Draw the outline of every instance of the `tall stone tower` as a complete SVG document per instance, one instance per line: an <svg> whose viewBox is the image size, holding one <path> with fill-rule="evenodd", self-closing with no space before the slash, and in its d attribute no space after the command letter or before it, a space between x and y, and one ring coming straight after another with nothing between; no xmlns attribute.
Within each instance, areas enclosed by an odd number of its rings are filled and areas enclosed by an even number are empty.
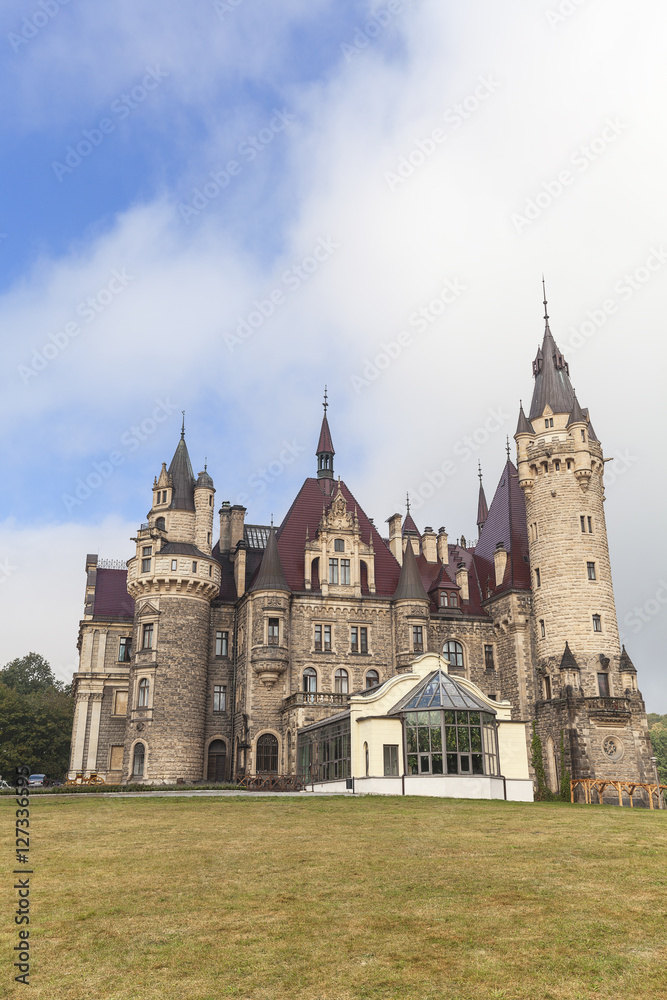
<svg viewBox="0 0 667 1000"><path fill-rule="evenodd" d="M536 715L547 749L547 773L553 773L562 730L573 777L611 777L650 780L649 752L640 722L645 707L637 690L636 671L620 643L613 590L604 509L604 455L586 409L582 409L571 384L568 363L557 346L550 329L545 296L545 333L533 365L534 389L528 418L521 406L516 435L519 483L525 495L532 583L532 609L536 694Z"/></svg>
<svg viewBox="0 0 667 1000"><path fill-rule="evenodd" d="M168 470L165 463L153 484L153 504L135 539L137 555L128 562L128 591L135 601L134 641L129 680L126 735L123 772L125 781L174 782L178 779L199 780L205 776L204 747L205 706L209 652L210 606L220 589L220 564L211 556L214 486L205 469L195 481L185 440L184 429Z"/></svg>

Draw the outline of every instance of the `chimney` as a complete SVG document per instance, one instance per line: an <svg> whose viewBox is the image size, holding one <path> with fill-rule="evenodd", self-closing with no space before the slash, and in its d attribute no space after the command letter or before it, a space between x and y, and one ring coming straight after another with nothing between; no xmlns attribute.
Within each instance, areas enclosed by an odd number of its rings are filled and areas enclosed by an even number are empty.
<svg viewBox="0 0 667 1000"><path fill-rule="evenodd" d="M238 543L236 547L234 559L234 574L237 598L242 597L245 592L246 566L246 553L247 543L242 538Z"/></svg>
<svg viewBox="0 0 667 1000"><path fill-rule="evenodd" d="M508 555L508 554L504 547L504 543L499 542L494 553L495 577L495 586L497 587L501 586L504 578Z"/></svg>
<svg viewBox="0 0 667 1000"><path fill-rule="evenodd" d="M437 560L437 538L436 534L431 527L425 527L422 537L422 553L429 563L435 563Z"/></svg>
<svg viewBox="0 0 667 1000"><path fill-rule="evenodd" d="M396 560L402 565L403 552L402 539L402 517L400 513L396 513L387 519L389 526L389 547Z"/></svg>
<svg viewBox="0 0 667 1000"><path fill-rule="evenodd" d="M448 535L444 526L439 528L437 539L437 557L445 566L449 564L448 541Z"/></svg>
<svg viewBox="0 0 667 1000"><path fill-rule="evenodd" d="M244 517L247 510L241 505L235 505L231 508L230 541L230 549L235 550L239 542L244 539Z"/></svg>
<svg viewBox="0 0 667 1000"><path fill-rule="evenodd" d="M224 500L219 511L220 519L220 553L230 552L231 544L231 506L228 500Z"/></svg>
<svg viewBox="0 0 667 1000"><path fill-rule="evenodd" d="M462 560L458 565L456 576L456 583L460 590L460 596L462 601L469 601L469 574L464 562Z"/></svg>

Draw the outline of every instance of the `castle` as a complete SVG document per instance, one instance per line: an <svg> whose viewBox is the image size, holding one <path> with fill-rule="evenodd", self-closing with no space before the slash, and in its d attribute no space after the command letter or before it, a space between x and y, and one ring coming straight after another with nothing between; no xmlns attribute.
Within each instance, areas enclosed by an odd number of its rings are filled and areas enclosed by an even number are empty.
<svg viewBox="0 0 667 1000"><path fill-rule="evenodd" d="M516 433L517 465L508 458L489 507L480 478L477 542L450 541L444 527L419 529L409 511L388 517L388 537L382 537L345 482L334 475L334 449L325 400L314 476L306 479L278 528L245 523L245 508L223 500L219 510L219 539L214 539L214 483L206 469L194 477L183 430L170 465L164 464L153 484L151 508L133 540L137 548L125 567L88 556L85 610L79 633L80 666L73 683L76 697L70 776L96 772L109 782L223 781L254 774L287 775L298 773L298 737L331 718L339 719L354 693L369 692L407 671L423 653L441 653L452 681L472 682L486 705L502 701L530 745L533 721L541 739L547 784L556 791L562 760L573 777L609 777L632 781L652 781L646 716L633 663L619 640L604 512L604 453L589 416L572 390L568 365L551 334L545 300L545 333L533 365L534 388L528 416L521 406ZM488 766L463 754L409 759L405 746L385 756L385 775Z"/></svg>

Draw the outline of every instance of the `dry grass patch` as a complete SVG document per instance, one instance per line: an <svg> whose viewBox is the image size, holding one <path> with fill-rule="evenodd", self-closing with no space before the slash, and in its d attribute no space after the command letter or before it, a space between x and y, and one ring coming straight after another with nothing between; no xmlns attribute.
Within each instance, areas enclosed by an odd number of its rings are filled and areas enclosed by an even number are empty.
<svg viewBox="0 0 667 1000"><path fill-rule="evenodd" d="M349 1000L353 998L551 1000L658 997L667 989L665 930L667 813L599 807L406 798L194 798L102 799L91 797L32 800L34 884L31 938L34 946L31 997L53 1000L211 1000L230 997L251 1000ZM0 995L22 996L6 960L2 972ZM17 942L8 916L0 929L5 957ZM0 801L2 831L11 834L12 802ZM8 900L2 912L11 913L13 899L7 878ZM9 835L3 837L5 859L11 857Z"/></svg>

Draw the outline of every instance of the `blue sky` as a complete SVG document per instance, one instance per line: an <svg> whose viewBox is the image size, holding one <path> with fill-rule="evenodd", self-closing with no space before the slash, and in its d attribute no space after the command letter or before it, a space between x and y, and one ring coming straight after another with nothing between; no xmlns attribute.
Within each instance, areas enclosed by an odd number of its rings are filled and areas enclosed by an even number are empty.
<svg viewBox="0 0 667 1000"><path fill-rule="evenodd" d="M0 83L6 98L0 125L0 331L4 354L0 532L1 598L11 624L0 637L0 662L37 647L64 677L73 669L86 551L120 559L131 553L130 535L149 509L151 479L172 455L185 408L188 446L197 472L207 459L219 500L245 498L250 522L280 521L305 476L312 474L324 383L328 385L337 468L379 525L448 458L456 457L456 477L416 509L416 520L475 537L477 458L482 461L489 494L498 479L520 399L531 395L531 361L541 334L541 273L546 272L553 331L609 457L607 512L619 616L650 707L667 711L660 659L666 627L662 600L664 545L654 508L664 486L658 401L663 397L665 260L664 10L656 0L630 12L620 0L537 3L433 0L260 0L118 1L113 4L25 0L0 10ZM32 609L36 572L50 608L38 627ZM449 289L446 307L419 326L414 317ZM269 466L276 472L268 489L257 486ZM287 444L294 459L278 468ZM499 427L484 436L490 413Z"/></svg>

